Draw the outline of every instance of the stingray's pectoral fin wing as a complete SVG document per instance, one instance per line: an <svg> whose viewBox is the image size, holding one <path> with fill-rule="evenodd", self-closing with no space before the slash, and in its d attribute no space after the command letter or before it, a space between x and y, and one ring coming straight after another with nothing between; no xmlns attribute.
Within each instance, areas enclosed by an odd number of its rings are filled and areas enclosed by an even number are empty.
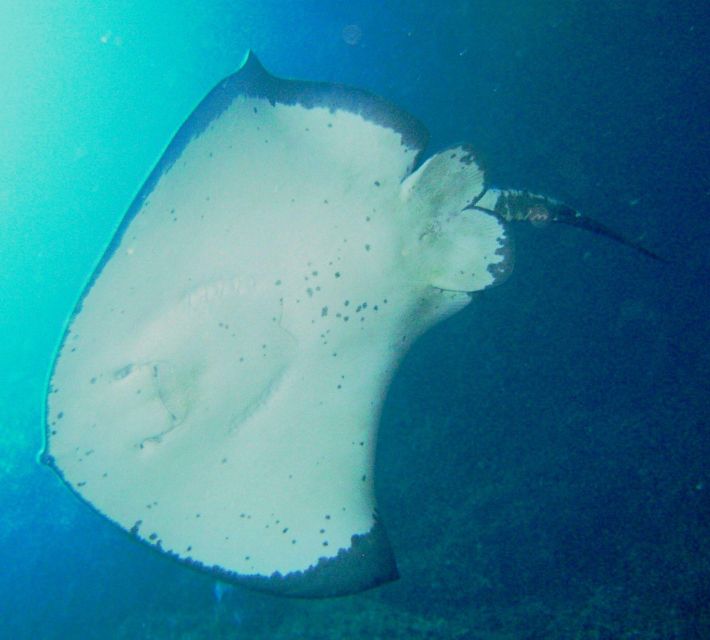
<svg viewBox="0 0 710 640"><path fill-rule="evenodd" d="M510 222L528 222L535 225L545 225L552 222L570 225L608 238L633 249L652 259L665 263L669 261L635 241L568 206L553 199L530 193L526 191L489 189L475 204L475 208L493 212L501 219Z"/></svg>
<svg viewBox="0 0 710 640"><path fill-rule="evenodd" d="M341 86L277 79L250 54L241 69L217 85L183 124L133 203L71 317L54 363L46 411L46 440L42 460L53 467L71 489L99 513L152 548L222 580L292 597L328 597L355 593L398 578L395 561L376 507L373 475L377 428L388 382L411 340L404 340L424 326L419 309L427 303L431 322L463 306L457 297L432 290L415 257L407 263L399 251L412 225L400 213L400 188L425 144L426 130L408 114L369 93Z"/></svg>

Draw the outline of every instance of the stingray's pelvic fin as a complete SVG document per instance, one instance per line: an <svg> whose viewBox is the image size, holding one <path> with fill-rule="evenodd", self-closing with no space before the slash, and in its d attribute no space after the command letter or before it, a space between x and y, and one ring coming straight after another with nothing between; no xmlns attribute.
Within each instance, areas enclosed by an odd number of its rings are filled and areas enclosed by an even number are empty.
<svg viewBox="0 0 710 640"><path fill-rule="evenodd" d="M530 193L526 191L489 189L470 207L492 212L502 220L509 222L528 222L535 225L544 225L551 222L567 224L606 237L631 248L653 259L667 264L668 260L616 231L568 206L553 199Z"/></svg>

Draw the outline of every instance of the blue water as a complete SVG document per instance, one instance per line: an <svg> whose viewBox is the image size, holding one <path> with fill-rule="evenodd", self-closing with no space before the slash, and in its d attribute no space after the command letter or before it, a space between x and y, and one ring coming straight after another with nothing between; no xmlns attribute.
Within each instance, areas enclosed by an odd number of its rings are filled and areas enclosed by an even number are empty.
<svg viewBox="0 0 710 640"><path fill-rule="evenodd" d="M710 88L707 3L664 0L520 1L317 2L313 0L115 3L81 0L37 0L31 3L0 2L0 501L0 638L615 638L710 638L710 436L708 432L710 223ZM401 581L359 596L324 602L287 601L235 589L215 590L214 582L134 543L76 500L50 471L37 465L45 379L65 321L123 213L176 129L211 86L236 69L249 47L275 75L348 83L383 95L423 120L432 134L431 151L461 140L473 143L493 183L553 195L651 247L671 261L662 265L611 241L569 228L516 226L516 272L502 287L481 294L466 310L425 335L402 364L387 398L380 436L377 473L380 508L400 564Z"/></svg>

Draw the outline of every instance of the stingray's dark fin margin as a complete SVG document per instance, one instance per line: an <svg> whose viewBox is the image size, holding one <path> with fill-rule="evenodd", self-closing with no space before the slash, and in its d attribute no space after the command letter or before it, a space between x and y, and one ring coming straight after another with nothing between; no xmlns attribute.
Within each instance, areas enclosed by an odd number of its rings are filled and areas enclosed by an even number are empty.
<svg viewBox="0 0 710 640"><path fill-rule="evenodd" d="M493 213L501 219L508 222L527 222L538 225L543 225L550 222L562 223L582 229L608 238L633 249L652 259L665 263L670 261L618 232L595 220L584 215L572 208L550 198L523 191L488 189L469 208L484 210Z"/></svg>

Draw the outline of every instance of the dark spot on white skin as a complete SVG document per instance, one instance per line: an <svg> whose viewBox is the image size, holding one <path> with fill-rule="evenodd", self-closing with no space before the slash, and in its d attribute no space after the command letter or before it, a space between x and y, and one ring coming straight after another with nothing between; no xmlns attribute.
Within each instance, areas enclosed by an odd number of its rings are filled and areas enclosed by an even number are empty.
<svg viewBox="0 0 710 640"><path fill-rule="evenodd" d="M132 365L127 365L119 369L115 372L113 376L115 380L120 380L124 378L130 374L132 370Z"/></svg>
<svg viewBox="0 0 710 640"><path fill-rule="evenodd" d="M380 182L376 180L374 183L375 186L377 187L381 186L381 183Z"/></svg>
<svg viewBox="0 0 710 640"><path fill-rule="evenodd" d="M328 308L329 307L325 306L321 309L321 317L326 317L328 314Z"/></svg>

